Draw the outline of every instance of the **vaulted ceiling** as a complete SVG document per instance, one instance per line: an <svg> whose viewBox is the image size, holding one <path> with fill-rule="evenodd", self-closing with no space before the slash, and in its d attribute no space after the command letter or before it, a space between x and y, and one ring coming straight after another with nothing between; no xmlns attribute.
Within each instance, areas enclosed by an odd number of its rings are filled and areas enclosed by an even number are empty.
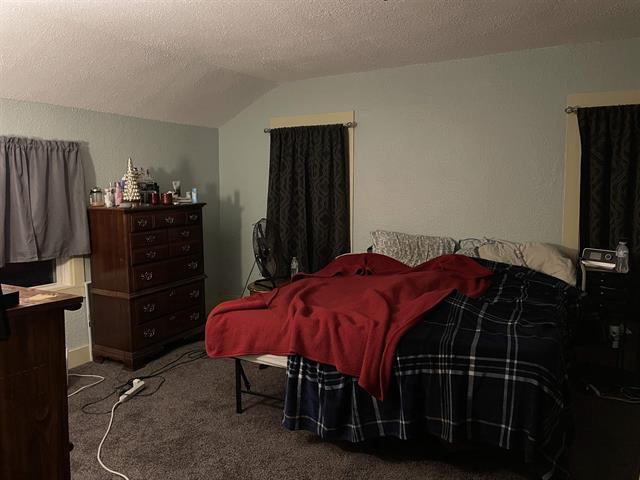
<svg viewBox="0 0 640 480"><path fill-rule="evenodd" d="M640 1L636 0L259 0L216 0L194 1L162 0L34 0L28 1L0 0L0 97L48 103L172 122L217 127L279 83L307 78L556 45L640 36Z"/></svg>

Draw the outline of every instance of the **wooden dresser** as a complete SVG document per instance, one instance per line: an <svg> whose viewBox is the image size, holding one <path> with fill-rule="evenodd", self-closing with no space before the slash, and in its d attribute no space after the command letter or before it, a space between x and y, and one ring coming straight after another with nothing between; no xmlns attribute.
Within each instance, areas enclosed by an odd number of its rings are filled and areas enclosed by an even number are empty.
<svg viewBox="0 0 640 480"><path fill-rule="evenodd" d="M91 325L94 360L99 361L105 357L123 362L127 368L137 369L172 343L201 334L205 319L202 226L202 203L178 206L135 207L130 209L95 207L89 209L91 237L91 282L90 297Z"/></svg>
<svg viewBox="0 0 640 480"><path fill-rule="evenodd" d="M22 480L70 480L69 440L65 348L64 311L80 309L83 297L27 288L16 287L20 293L20 305L7 310L6 314L9 324L9 334L7 340L0 340L0 478Z"/></svg>

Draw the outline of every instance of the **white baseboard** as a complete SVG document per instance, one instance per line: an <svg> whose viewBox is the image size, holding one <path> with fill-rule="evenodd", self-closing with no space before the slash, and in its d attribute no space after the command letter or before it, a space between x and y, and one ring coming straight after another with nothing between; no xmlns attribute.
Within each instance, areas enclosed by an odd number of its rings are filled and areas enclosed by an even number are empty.
<svg viewBox="0 0 640 480"><path fill-rule="evenodd" d="M68 350L68 369L71 369L91 361L90 345L85 345Z"/></svg>

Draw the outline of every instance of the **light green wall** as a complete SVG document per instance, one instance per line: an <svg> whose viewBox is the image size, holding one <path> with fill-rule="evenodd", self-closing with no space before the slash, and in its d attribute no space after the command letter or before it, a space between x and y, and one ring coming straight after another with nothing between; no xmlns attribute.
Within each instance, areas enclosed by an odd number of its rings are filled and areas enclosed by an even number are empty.
<svg viewBox="0 0 640 480"><path fill-rule="evenodd" d="M218 163L218 130L214 129L181 125L43 104L0 99L0 135L14 135L47 139L71 140L81 142L88 193L91 186L107 186L109 182L122 177L125 171L128 157L132 157L135 165L149 168L163 190L171 188L170 180L180 179L184 188L198 187L200 200L208 203L204 210L205 270L210 275L207 284L207 299L214 303L216 297L215 274L216 253L214 248L218 225L219 168ZM67 341L69 349L88 343L84 310L67 316Z"/></svg>
<svg viewBox="0 0 640 480"><path fill-rule="evenodd" d="M307 80L281 85L256 101L220 129L221 234L221 293L237 293L252 264L251 224L266 213L269 137L262 132L270 117L355 110L358 126L355 130L355 178L354 251L363 251L369 243L369 231L378 228L457 237L492 236L517 240L561 241L561 229L566 96L578 92L639 89L640 83L640 39L625 41L566 46Z"/></svg>

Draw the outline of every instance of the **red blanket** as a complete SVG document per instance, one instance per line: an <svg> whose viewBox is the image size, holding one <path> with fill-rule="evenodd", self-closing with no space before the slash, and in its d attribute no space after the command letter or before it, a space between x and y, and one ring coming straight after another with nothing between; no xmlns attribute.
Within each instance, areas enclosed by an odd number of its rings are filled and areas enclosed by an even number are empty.
<svg viewBox="0 0 640 480"><path fill-rule="evenodd" d="M255 354L300 355L314 361L332 365L343 374L357 377L360 386L377 398L382 399L390 377L396 346L403 335L420 320L423 315L455 290L469 296L479 296L488 288L491 272L466 256L458 255L442 256L412 268L385 256L374 254L357 254L340 257L317 273L296 275L292 282L273 291L219 304L209 315L206 327L206 347L209 357L230 357Z"/></svg>

